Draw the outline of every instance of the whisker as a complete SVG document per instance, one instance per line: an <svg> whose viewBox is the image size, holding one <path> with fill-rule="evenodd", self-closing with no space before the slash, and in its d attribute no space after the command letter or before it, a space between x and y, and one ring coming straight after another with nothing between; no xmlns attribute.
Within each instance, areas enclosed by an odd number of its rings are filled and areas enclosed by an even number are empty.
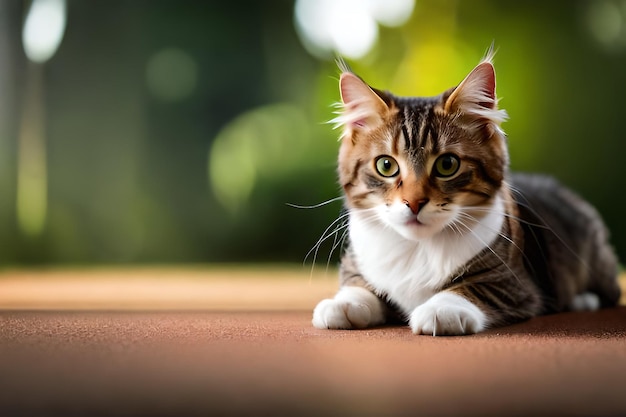
<svg viewBox="0 0 626 417"><path fill-rule="evenodd" d="M454 221L446 226L448 228L454 233L460 235L458 236L463 236L463 234L459 228L458 225L456 225Z"/></svg>
<svg viewBox="0 0 626 417"><path fill-rule="evenodd" d="M328 270L332 256L336 249L344 244L349 232L349 216L353 210L347 209L334 220L330 224L324 231L320 237L307 253L304 258L303 264L306 264L307 260L312 254L312 261L310 279L312 279L313 272L319 256L319 252L323 244L332 238L333 240L326 264L326 271ZM359 212L366 215L362 217L365 222L372 223L377 220L375 208L370 209L359 209Z"/></svg>
<svg viewBox="0 0 626 417"><path fill-rule="evenodd" d="M515 242L508 236L499 230L497 230L494 228L490 226L480 223L481 227L487 228L489 230L497 233L498 235L514 245L521 253L521 250ZM463 217L472 221L478 222L478 219L468 213L464 212L459 212L459 215L463 216Z"/></svg>
<svg viewBox="0 0 626 417"><path fill-rule="evenodd" d="M320 237L306 254L303 261L303 265L306 264L307 259L313 254L313 258L311 267L311 271L309 279L311 280L321 245L327 240L332 237L334 237L333 247L335 247L339 231L346 226L349 212L342 213L334 220L330 224L324 231ZM322 207L335 202L344 200L344 196L337 196L339 197L332 198L314 205L301 205L290 203L285 203L287 206L298 209L314 209ZM327 265L328 270L328 264L332 255L332 250Z"/></svg>
<svg viewBox="0 0 626 417"><path fill-rule="evenodd" d="M510 184L507 184L511 191L519 196L523 201L516 200L516 203L520 206L524 207L530 211L535 217L545 225L546 230L552 233L552 235L558 239L560 243L564 246L566 250L572 254L577 260L589 273L593 272L591 268L584 259L582 259L578 253L571 248L559 234L555 232L553 228L549 226L545 220L531 205L529 201L523 193L523 192ZM538 239L535 237L536 241Z"/></svg>
<svg viewBox="0 0 626 417"><path fill-rule="evenodd" d="M328 270L332 256L335 251L338 247L343 247L347 234L349 231L347 220L342 226L336 229L334 242L327 259L326 268L326 272ZM340 237L339 234L339 230L343 229Z"/></svg>
<svg viewBox="0 0 626 417"><path fill-rule="evenodd" d="M474 237L493 253L493 254L511 273L516 279L520 283L522 282L517 275L505 261L496 253L494 249L481 238L468 226L459 219L457 221L458 225L462 226L468 230Z"/></svg>
<svg viewBox="0 0 626 417"><path fill-rule="evenodd" d="M285 203L287 206L298 209L313 209L321 207L337 201L343 200L344 198L343 196L339 196L322 202L314 205L300 205L289 203Z"/></svg>
<svg viewBox="0 0 626 417"><path fill-rule="evenodd" d="M495 229L495 228L482 224L480 226L487 228L492 231L497 232L499 236L507 241L513 245L518 251L526 261L528 266L530 266L531 269L534 275L536 272L532 263L523 249L519 247L516 242L512 240L510 236L508 236L501 231ZM458 213L464 217L472 219L474 221L479 221L468 213L462 211ZM543 252L542 255L543 257Z"/></svg>
<svg viewBox="0 0 626 417"><path fill-rule="evenodd" d="M549 226L545 224L541 224L530 222L517 216L515 216L505 211L497 211L494 209L483 207L471 207L471 211L479 211L483 212L500 214L507 217L517 221L521 223L527 224L527 225L552 231L552 230ZM530 207L520 204L521 205L530 209Z"/></svg>
<svg viewBox="0 0 626 417"><path fill-rule="evenodd" d="M319 239L307 253L305 256L303 263L305 263L308 258L312 253L314 254L312 267L314 267L318 252L320 247L322 243L334 235L337 226L338 227L349 215L348 211L347 213L343 213L328 226L324 231Z"/></svg>

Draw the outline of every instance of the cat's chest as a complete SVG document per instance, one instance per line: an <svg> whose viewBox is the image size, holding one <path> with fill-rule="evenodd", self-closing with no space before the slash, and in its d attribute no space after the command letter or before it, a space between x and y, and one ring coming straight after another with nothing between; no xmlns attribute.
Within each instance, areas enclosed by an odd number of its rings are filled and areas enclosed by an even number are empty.
<svg viewBox="0 0 626 417"><path fill-rule="evenodd" d="M362 223L358 220L351 219L350 234L351 242L357 263L363 276L379 293L383 293L407 313L430 298L449 276L448 271L441 267L432 257L429 250L418 244L402 239L392 230L377 229Z"/></svg>
<svg viewBox="0 0 626 417"><path fill-rule="evenodd" d="M417 242L404 239L392 230L383 226L378 227L355 216L350 219L350 240L357 264L363 277L380 293L384 294L407 314L430 298L437 292L463 268L468 261L476 255L476 250L467 250L468 246L460 237L447 241L437 241Z"/></svg>

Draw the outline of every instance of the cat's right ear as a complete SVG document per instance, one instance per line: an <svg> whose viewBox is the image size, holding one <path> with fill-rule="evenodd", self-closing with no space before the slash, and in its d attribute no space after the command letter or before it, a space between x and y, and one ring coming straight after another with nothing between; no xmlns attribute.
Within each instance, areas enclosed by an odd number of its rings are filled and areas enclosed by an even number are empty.
<svg viewBox="0 0 626 417"><path fill-rule="evenodd" d="M333 120L338 126L344 128L344 135L357 131L368 131L378 126L382 123L384 115L390 110L387 104L364 82L357 76L350 72L342 72L339 83L342 105L342 109L339 113L338 117Z"/></svg>

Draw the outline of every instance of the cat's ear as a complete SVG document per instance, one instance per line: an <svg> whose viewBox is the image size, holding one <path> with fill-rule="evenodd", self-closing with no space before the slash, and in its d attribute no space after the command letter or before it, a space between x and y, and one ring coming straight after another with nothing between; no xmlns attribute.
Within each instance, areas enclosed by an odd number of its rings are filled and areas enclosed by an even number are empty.
<svg viewBox="0 0 626 417"><path fill-rule="evenodd" d="M498 109L496 93L496 82L495 69L489 59L482 62L476 67L469 74L451 93L444 94L444 110L448 113L461 113L476 118L477 121L484 123L492 123L499 126L507 117L506 111Z"/></svg>
<svg viewBox="0 0 626 417"><path fill-rule="evenodd" d="M333 121L339 127L343 127L345 133L349 133L355 131L366 131L376 127L383 121L384 115L390 110L387 105L376 92L357 76L350 72L343 72L340 77L339 86L342 101L341 110L338 116Z"/></svg>

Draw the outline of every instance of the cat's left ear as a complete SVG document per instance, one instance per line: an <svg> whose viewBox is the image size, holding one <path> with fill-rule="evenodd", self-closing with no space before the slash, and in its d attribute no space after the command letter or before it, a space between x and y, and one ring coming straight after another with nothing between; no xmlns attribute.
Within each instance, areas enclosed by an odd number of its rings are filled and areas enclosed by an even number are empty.
<svg viewBox="0 0 626 417"><path fill-rule="evenodd" d="M474 117L484 122L500 125L507 117L506 111L498 109L496 93L496 81L495 70L491 61L484 61L474 68L466 78L445 98L444 109L447 113L459 113Z"/></svg>

